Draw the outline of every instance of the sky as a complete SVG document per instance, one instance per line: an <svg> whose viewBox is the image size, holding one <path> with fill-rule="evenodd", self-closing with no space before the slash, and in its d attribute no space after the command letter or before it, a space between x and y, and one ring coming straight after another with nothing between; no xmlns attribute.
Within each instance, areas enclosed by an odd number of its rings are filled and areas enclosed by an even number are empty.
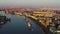
<svg viewBox="0 0 60 34"><path fill-rule="evenodd" d="M0 0L0 7L19 7L32 8L60 8L60 0Z"/></svg>

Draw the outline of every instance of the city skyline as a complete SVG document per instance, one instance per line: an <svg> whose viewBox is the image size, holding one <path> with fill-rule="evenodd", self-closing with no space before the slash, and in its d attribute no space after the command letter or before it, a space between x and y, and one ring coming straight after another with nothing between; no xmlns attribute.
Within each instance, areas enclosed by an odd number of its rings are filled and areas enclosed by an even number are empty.
<svg viewBox="0 0 60 34"><path fill-rule="evenodd" d="M59 3L60 0L0 0L0 7L17 7L30 8L60 8L60 4L59 6L60 2Z"/></svg>

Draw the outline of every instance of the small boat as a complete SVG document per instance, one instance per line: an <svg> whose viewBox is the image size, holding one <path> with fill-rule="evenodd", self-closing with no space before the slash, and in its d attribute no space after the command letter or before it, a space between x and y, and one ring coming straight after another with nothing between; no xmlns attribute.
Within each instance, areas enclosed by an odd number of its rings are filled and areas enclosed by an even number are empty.
<svg viewBox="0 0 60 34"><path fill-rule="evenodd" d="M32 24L29 22L27 22L27 28L30 30L34 29L32 28Z"/></svg>
<svg viewBox="0 0 60 34"><path fill-rule="evenodd" d="M25 21L26 19L26 22L30 22L29 21L26 17Z"/></svg>

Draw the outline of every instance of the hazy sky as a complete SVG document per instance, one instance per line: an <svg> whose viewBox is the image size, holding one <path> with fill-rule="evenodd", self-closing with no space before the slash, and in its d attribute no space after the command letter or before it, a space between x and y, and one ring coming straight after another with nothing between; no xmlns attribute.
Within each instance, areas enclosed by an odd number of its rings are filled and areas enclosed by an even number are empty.
<svg viewBox="0 0 60 34"><path fill-rule="evenodd" d="M60 0L0 0L0 7L11 7L15 6L16 7L21 7L19 6L23 7L27 7L28 9L28 7L33 8L46 8L44 7L49 8L60 8Z"/></svg>

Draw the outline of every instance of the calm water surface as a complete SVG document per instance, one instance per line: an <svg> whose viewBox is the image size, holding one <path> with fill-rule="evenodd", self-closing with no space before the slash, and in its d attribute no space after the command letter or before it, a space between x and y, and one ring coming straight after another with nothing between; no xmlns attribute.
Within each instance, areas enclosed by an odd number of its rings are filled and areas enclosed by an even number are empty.
<svg viewBox="0 0 60 34"><path fill-rule="evenodd" d="M11 18L11 22L7 22L6 24L2 25L0 25L0 34L42 34L40 30L36 25L36 23L35 25L33 21L29 19L30 23L31 23L33 28L35 29L33 30L28 30L27 26L26 25L26 21L24 20L24 16L20 16L16 15L6 14L2 11L1 10L0 14L6 15L7 17Z"/></svg>

